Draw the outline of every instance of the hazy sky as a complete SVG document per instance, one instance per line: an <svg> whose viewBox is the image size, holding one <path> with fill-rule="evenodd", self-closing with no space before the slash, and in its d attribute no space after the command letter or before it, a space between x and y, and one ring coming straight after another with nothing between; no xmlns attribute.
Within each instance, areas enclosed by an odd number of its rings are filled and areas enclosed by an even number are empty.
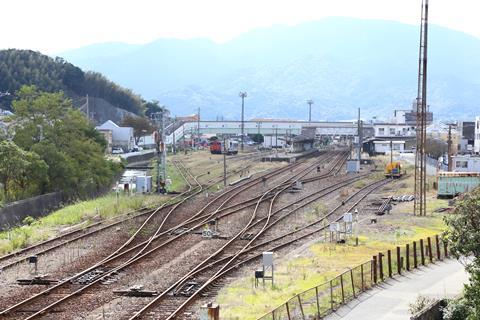
<svg viewBox="0 0 480 320"><path fill-rule="evenodd" d="M413 24L419 24L420 8L420 0L230 0L55 0L2 0L0 4L0 48L28 48L52 54L94 43L116 41L131 43L145 43L163 37L187 38L200 37L207 37L219 42L225 41L252 29L279 24L296 24L329 16L340 16L392 20ZM433 23L468 33L480 38L480 0L430 0L430 18Z"/></svg>

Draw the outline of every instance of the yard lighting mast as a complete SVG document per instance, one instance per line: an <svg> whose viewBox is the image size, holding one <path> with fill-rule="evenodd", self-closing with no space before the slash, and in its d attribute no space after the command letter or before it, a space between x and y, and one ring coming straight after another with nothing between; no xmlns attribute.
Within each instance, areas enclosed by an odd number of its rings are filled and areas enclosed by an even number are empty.
<svg viewBox="0 0 480 320"><path fill-rule="evenodd" d="M244 149L244 101L247 96L247 92L240 92L239 95L240 98L241 96L242 102L241 121L241 150L243 153Z"/></svg>
<svg viewBox="0 0 480 320"><path fill-rule="evenodd" d="M311 114L312 106L314 103L315 102L311 99L310 99L306 101L309 106L309 116L308 121L311 122Z"/></svg>

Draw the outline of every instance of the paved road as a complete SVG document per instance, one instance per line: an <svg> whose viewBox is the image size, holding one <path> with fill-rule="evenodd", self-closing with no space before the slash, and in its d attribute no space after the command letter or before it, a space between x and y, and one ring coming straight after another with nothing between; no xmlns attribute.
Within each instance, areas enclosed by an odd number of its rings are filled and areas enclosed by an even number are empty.
<svg viewBox="0 0 480 320"><path fill-rule="evenodd" d="M378 288L368 291L333 314L326 318L328 320L361 320L365 319L386 320L406 320L410 318L410 314L408 305L416 299L419 294L426 296L442 298L456 296L462 291L463 283L468 282L468 277L464 270L464 267L457 260L448 260L444 262L439 262L434 265L422 268L393 279L388 280L388 282L381 284Z"/></svg>

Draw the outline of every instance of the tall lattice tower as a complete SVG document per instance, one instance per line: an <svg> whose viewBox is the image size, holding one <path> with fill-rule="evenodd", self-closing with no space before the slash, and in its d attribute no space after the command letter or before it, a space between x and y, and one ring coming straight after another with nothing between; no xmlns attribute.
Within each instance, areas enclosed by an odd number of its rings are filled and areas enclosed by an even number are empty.
<svg viewBox="0 0 480 320"><path fill-rule="evenodd" d="M415 187L414 214L417 215L426 215L426 156L425 152L426 140L427 106L427 51L428 39L428 0L422 0L420 37L419 56L418 85L416 112L416 138L415 173Z"/></svg>

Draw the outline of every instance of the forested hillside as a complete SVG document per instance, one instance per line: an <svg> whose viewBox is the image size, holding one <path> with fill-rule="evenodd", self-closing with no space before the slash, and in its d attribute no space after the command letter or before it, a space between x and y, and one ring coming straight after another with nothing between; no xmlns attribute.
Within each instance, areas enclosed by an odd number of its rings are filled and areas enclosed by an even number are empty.
<svg viewBox="0 0 480 320"><path fill-rule="evenodd" d="M67 62L61 58L52 58L30 50L22 50L10 49L0 51L0 92L15 92L24 85L34 85L39 89L43 91L52 92L64 91L69 97L74 98L88 94L91 96L101 98L108 102L114 106L137 114L143 114L143 102L141 98L128 89L122 88L99 73L93 72L85 72L72 64ZM10 109L13 96L1 98L0 107Z"/></svg>

